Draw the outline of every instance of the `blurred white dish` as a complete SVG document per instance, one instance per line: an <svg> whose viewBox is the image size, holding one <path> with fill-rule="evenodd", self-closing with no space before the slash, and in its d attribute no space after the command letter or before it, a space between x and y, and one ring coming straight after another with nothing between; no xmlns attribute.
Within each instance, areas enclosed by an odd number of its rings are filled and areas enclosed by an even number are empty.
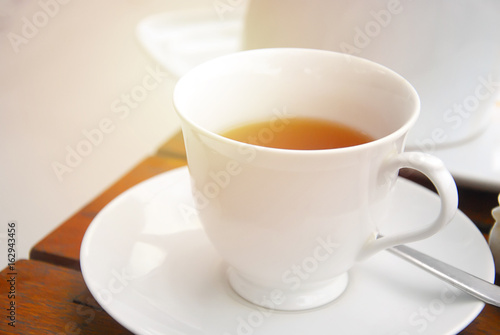
<svg viewBox="0 0 500 335"><path fill-rule="evenodd" d="M197 65L210 59L251 47L257 47L257 43L267 47L276 43L277 35L289 37L279 43L294 44L300 42L298 33L284 35L279 30L274 34L269 33L265 40L254 41L244 40L244 35L249 33L244 30L246 9L245 5L240 5L232 11L227 11L222 18L214 8L177 11L162 13L143 19L137 27L137 37L148 53L167 70L178 78ZM490 123L485 127L481 125L482 133L468 141L447 147L443 147L429 136L421 139L418 145L409 141L408 150L428 151L442 159L459 184L482 189L498 191L500 187L500 111L497 107ZM286 13L283 9L279 21L271 9L268 14L269 18L267 24L271 24L272 17L276 18L276 24L283 21L290 12L296 10L289 6ZM305 47L311 47L318 43L317 39L306 40ZM486 11L489 6L476 6ZM490 56L498 58L497 53L491 52ZM439 90L433 89L434 94L440 95ZM267 21L261 21L261 26L265 27ZM309 9L308 16L313 12L318 10ZM249 18L246 24L250 26L252 18ZM253 1L250 5L254 5L259 2ZM482 39L477 42L482 44Z"/></svg>
<svg viewBox="0 0 500 335"><path fill-rule="evenodd" d="M423 148L431 150L424 150L442 159L448 169L456 180L458 185L495 192L500 192L500 108L497 108L487 129L476 137L459 145L452 146L445 148Z"/></svg>
<svg viewBox="0 0 500 335"><path fill-rule="evenodd" d="M478 301L414 266L386 252L380 253L351 269L349 287L338 300L321 308L305 312L284 313L259 308L243 300L232 291L224 274L226 268L201 229L193 206L188 169L183 167L152 178L128 190L107 205L95 218L85 234L81 249L81 262L82 274L89 289L98 302L113 318L136 334L161 334L212 335L244 333L258 335L281 334L411 334L424 332L430 335L456 334L470 323L483 308L484 303ZM450 224L430 239L411 244L417 249L491 282L495 276L491 253L481 233L463 213L458 212ZM437 195L412 182L400 179L396 184L391 219L408 228L429 221L440 208Z"/></svg>
<svg viewBox="0 0 500 335"><path fill-rule="evenodd" d="M336 51L366 58L386 66L402 75L416 88L420 96L422 109L420 116L408 138L408 143L415 146L420 141L439 137L439 146L460 142L473 137L488 125L488 119L500 81L500 35L492 32L500 30L500 2L496 0L423 0L419 1L355 0L289 0L250 0L243 38L243 49L278 47L304 47Z"/></svg>
<svg viewBox="0 0 500 335"><path fill-rule="evenodd" d="M147 52L168 71L178 78L195 66L213 58L236 51L241 50L241 40L243 25L244 6L237 6L230 12L220 13L214 8L204 8L174 11L162 13L145 18L138 25L136 31L138 39Z"/></svg>
<svg viewBox="0 0 500 335"><path fill-rule="evenodd" d="M499 207L495 207L492 211L492 215L495 219L495 223L489 234L489 245L493 255L495 263L495 266L497 273L500 273L500 193L498 199Z"/></svg>

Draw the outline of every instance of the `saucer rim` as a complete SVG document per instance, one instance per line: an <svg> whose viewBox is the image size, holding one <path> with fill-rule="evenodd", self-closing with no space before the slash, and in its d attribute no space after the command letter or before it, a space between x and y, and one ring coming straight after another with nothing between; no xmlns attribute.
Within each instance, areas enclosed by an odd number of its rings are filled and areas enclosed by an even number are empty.
<svg viewBox="0 0 500 335"><path fill-rule="evenodd" d="M138 334L156 334L156 332L145 331L145 328L139 324L129 323L120 313L120 308L116 309L101 302L94 286L94 281L89 274L89 267L86 262L90 260L85 253L92 241L93 232L102 224L101 217L106 215L107 211L124 198L134 193L136 189L144 187L148 184L153 184L162 179L170 177L174 179L180 174L188 174L186 165L182 167L173 169L150 178L136 185L119 195L103 208L95 217L87 229L82 242L80 258L81 270L84 280L87 285L89 290L96 300L111 317L120 324L131 331ZM469 316L450 326L450 334L460 331L467 327L479 314L483 309L485 304L479 301L472 301L467 315ZM494 264L492 260L485 260L484 272L489 272L490 276L485 280L493 281L495 276ZM424 192L433 193L417 184L399 177L397 180L409 185L419 192ZM469 218L459 211L459 213L465 221L461 224L465 226L469 229L477 228Z"/></svg>

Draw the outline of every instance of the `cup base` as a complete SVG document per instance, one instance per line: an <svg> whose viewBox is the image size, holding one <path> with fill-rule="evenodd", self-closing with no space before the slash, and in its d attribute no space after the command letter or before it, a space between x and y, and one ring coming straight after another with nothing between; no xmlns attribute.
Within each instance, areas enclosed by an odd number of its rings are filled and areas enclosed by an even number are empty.
<svg viewBox="0 0 500 335"><path fill-rule="evenodd" d="M345 291L348 283L348 274L344 273L332 279L325 282L310 284L312 283L300 283L288 289L278 288L272 288L258 284L250 280L233 268L231 266L228 270L228 277L230 285L237 294L246 300L256 305L273 310L290 311L302 311L322 306L335 300Z"/></svg>

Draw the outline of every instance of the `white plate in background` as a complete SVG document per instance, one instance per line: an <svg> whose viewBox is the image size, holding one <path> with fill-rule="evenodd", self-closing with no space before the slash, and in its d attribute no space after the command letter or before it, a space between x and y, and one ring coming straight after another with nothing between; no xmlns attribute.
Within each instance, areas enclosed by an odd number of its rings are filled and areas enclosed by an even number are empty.
<svg viewBox="0 0 500 335"><path fill-rule="evenodd" d="M447 148L439 148L428 152L443 160L445 164L456 180L457 184L473 188L496 192L500 192L500 109L498 105L487 129L476 137L460 144Z"/></svg>
<svg viewBox="0 0 500 335"><path fill-rule="evenodd" d="M227 7L224 12L218 11L214 8L176 11L162 13L143 19L137 27L137 37L147 52L168 71L178 78L195 66L213 58L241 50L244 25L245 3L241 0L241 5L234 7ZM496 192L500 192L500 109L497 105L491 124L482 134L461 144L456 144L447 148L431 148L428 152L435 155L443 160L459 185Z"/></svg>
<svg viewBox="0 0 500 335"><path fill-rule="evenodd" d="M147 52L160 64L174 76L179 77L195 66L216 57L241 50L241 39L244 23L243 18L245 6L241 5L237 7L228 7L224 12L215 8L201 8L190 10L181 10L162 13L145 18L137 25L136 32L138 39Z"/></svg>

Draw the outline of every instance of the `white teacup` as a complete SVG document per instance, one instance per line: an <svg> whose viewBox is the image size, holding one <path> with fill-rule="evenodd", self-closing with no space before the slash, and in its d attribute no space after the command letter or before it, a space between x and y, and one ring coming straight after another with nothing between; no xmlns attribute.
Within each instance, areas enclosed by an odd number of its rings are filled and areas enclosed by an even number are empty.
<svg viewBox="0 0 500 335"><path fill-rule="evenodd" d="M287 1L277 0L250 0L243 39L244 49L287 47L314 48L347 53L369 59L393 69L407 79L418 90L421 100L421 115L409 134L407 143L411 148L430 153L445 146L457 145L478 135L489 124L500 84L500 34L493 33L500 30L500 0L417 0L295 0Z"/></svg>
<svg viewBox="0 0 500 335"><path fill-rule="evenodd" d="M174 92L174 105L181 119L194 197L202 224L209 238L222 257L229 265L229 282L237 293L252 303L281 310L302 310L322 305L336 299L348 285L347 272L356 262L388 247L426 238L437 232L451 220L457 208L457 191L452 177L437 158L423 153L403 153L406 134L418 118L419 100L416 91L406 80L391 70L365 59L327 51L304 49L263 49L241 52L215 59L196 67L179 80ZM234 141L218 135L229 128L254 121L268 120L267 137L283 128L285 117L306 117L337 121L363 131L376 139L369 143L336 149L314 150L276 149ZM435 185L441 197L441 212L433 223L423 222L420 229L391 236L377 237L377 226L383 219L388 207L387 199L397 177L398 169L409 166L426 174Z"/></svg>

